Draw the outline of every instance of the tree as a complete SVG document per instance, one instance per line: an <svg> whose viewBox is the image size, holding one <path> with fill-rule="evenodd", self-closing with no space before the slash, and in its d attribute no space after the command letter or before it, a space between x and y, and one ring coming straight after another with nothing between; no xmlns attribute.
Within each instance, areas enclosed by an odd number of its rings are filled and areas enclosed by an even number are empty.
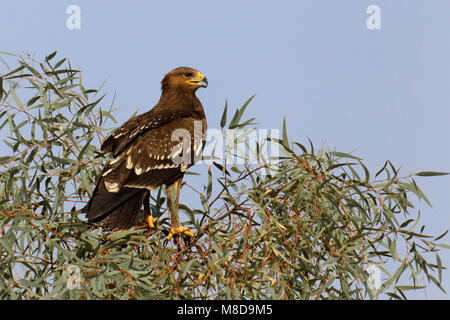
<svg viewBox="0 0 450 320"><path fill-rule="evenodd" d="M251 164L249 157L241 158L241 164L228 164L212 158L203 188L196 190L203 207L193 208L180 204L187 220L183 223L196 231L195 239L180 246L166 239L168 223L162 218L155 231L144 227L121 231L112 231L87 223L80 211L93 191L101 166L109 158L97 148L108 132L107 126L116 127L113 106L105 107L104 96L99 91L83 87L81 72L73 69L67 59L57 60L55 51L41 63L31 58L12 55L19 65L0 76L0 128L7 136L4 142L11 150L0 157L0 273L0 299L143 299L153 298L176 299L354 299L386 297L397 299L406 298L404 291L423 288L430 283L441 288L443 266L438 253L449 245L436 243L448 232L438 236L423 234L424 226L419 227L420 217L409 198L413 195L429 204L428 200L415 182L414 177L447 174L442 172L422 172L402 177L389 160L373 175L356 155L336 151L316 150L310 141L308 147L289 139L284 122L280 140L269 136L270 142L279 146L281 155L276 163L264 158L260 144L250 145L245 139L256 127L252 120L241 120L251 98L227 121L227 104L220 122L223 134L231 135L233 144L243 143L259 161L259 165ZM152 193L152 215L158 218L166 211L160 189Z"/></svg>

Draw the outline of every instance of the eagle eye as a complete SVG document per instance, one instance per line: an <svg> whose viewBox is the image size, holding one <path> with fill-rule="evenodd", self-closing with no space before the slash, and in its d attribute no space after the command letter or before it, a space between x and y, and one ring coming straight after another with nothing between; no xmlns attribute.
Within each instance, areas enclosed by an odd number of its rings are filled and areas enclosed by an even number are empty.
<svg viewBox="0 0 450 320"><path fill-rule="evenodd" d="M188 72L184 74L185 77L189 77L188 78L193 76L193 74Z"/></svg>

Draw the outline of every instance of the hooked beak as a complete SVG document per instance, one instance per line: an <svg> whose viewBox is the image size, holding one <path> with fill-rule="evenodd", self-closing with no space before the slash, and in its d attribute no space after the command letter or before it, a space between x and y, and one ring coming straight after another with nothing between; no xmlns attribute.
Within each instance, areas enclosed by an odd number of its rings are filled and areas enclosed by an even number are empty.
<svg viewBox="0 0 450 320"><path fill-rule="evenodd" d="M208 81L207 79L202 73L198 72L197 77L194 79L192 79L188 80L189 83L197 85L197 86L206 88L208 85Z"/></svg>
<svg viewBox="0 0 450 320"><path fill-rule="evenodd" d="M205 76L201 81L202 85L201 86L205 88L208 86L208 80Z"/></svg>

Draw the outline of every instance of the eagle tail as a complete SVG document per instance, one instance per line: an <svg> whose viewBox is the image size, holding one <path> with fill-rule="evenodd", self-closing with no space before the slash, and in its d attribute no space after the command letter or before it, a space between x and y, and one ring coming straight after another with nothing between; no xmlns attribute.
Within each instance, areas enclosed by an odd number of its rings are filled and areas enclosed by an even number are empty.
<svg viewBox="0 0 450 320"><path fill-rule="evenodd" d="M101 178L94 191L93 195L86 207L81 210L86 213L86 216L89 222L104 222L108 227L118 229L128 229L134 226L138 223L138 216L146 195L149 191L147 189L131 188L123 187L117 192L109 192L104 185L104 179Z"/></svg>

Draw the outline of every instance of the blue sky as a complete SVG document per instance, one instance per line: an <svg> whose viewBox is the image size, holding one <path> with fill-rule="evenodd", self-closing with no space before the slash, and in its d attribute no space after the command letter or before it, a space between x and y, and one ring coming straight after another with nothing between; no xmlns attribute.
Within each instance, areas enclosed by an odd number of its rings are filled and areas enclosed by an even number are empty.
<svg viewBox="0 0 450 320"><path fill-rule="evenodd" d="M165 73L180 65L192 66L200 70L208 77L210 85L206 90L199 90L198 94L205 107L210 127L218 127L225 100L233 107L239 106L254 93L255 97L246 114L253 117L265 128L279 128L286 114L289 134L295 141L306 142L308 136L318 147L324 144L343 152L355 151L375 173L388 158L406 174L425 170L450 171L449 125L450 107L450 2L446 0L381 0L235 1L126 1L10 1L0 0L0 28L2 35L0 51L34 54L38 59L55 50L63 57L68 57L74 66L82 70L86 87L96 88L106 79L105 90L111 97L116 91L117 120L122 123L137 110L144 112L156 103L160 94L159 83ZM431 178L417 178L418 182L433 204L434 210L419 204L426 230L435 235L442 233L450 227L450 176ZM81 30L69 30L66 26L67 6L77 4L81 10ZM378 5L381 10L381 30L368 30L366 9L370 5ZM438 289L431 286L426 292L428 298L449 299ZM444 287L450 292L450 272L444 271ZM442 252L443 263L450 267L450 252ZM423 291L411 297L424 298Z"/></svg>

